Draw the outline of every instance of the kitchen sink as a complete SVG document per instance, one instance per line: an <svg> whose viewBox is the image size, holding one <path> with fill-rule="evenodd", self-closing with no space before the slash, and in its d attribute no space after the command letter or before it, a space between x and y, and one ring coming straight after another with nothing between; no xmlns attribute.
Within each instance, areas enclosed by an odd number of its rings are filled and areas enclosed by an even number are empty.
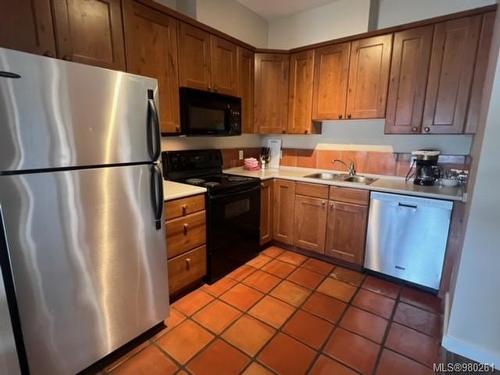
<svg viewBox="0 0 500 375"><path fill-rule="evenodd" d="M345 180L343 179L349 175L338 173L315 173L309 175L303 176L306 178L312 178L326 180Z"/></svg>
<svg viewBox="0 0 500 375"><path fill-rule="evenodd" d="M321 173L316 173L304 176L306 178L311 178L325 180L333 180L347 182L361 183L362 184L368 185L376 181L377 179L359 175L350 176L346 174L336 173L328 173L325 172Z"/></svg>

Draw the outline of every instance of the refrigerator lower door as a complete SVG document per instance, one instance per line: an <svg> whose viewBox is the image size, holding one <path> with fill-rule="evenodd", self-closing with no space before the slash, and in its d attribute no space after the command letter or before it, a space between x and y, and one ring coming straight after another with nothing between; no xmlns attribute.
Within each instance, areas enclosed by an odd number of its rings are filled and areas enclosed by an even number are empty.
<svg viewBox="0 0 500 375"><path fill-rule="evenodd" d="M158 158L160 137L157 108L157 80L116 71L0 48L0 172L85 166L108 165L151 161Z"/></svg>
<svg viewBox="0 0 500 375"><path fill-rule="evenodd" d="M164 229L163 224L157 230L154 204L152 164L119 167L89 169L20 175L0 176L0 202L3 212L5 232L17 299L22 331L31 374L72 374L80 371L165 319L169 308L167 277L167 264Z"/></svg>

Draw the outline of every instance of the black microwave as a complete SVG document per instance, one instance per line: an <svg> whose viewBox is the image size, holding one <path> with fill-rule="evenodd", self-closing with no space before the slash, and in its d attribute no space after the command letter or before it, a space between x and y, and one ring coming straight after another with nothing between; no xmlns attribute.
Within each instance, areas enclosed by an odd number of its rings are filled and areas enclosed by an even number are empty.
<svg viewBox="0 0 500 375"><path fill-rule="evenodd" d="M181 87L180 94L181 133L188 136L195 135L207 135L226 136L241 135L241 98L216 93Z"/></svg>

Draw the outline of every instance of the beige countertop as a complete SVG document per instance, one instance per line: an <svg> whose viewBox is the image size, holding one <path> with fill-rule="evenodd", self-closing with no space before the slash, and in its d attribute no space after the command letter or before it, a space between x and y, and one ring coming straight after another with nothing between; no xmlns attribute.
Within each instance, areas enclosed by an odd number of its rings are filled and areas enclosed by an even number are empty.
<svg viewBox="0 0 500 375"><path fill-rule="evenodd" d="M278 169L269 169L258 171L248 171L240 167L224 170L224 173L260 178L262 180L277 178L305 182L339 186L391 193L419 196L423 197L466 202L466 196L463 187L423 186L414 185L412 182L405 182L404 177L395 177L375 175L362 173L362 175L377 178L377 181L369 185L358 183L322 180L303 177L306 175L319 172L342 173L346 173L342 171L323 170L308 168L286 167L281 167Z"/></svg>
<svg viewBox="0 0 500 375"><path fill-rule="evenodd" d="M164 201L167 201L199 194L203 194L207 191L206 188L200 187L169 181L164 180L163 184L164 196Z"/></svg>

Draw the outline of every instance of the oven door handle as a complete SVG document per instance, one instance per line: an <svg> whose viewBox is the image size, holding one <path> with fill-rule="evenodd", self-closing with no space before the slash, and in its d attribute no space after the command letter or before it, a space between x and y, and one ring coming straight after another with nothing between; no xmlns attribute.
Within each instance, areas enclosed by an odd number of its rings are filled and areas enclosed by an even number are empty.
<svg viewBox="0 0 500 375"><path fill-rule="evenodd" d="M260 191L260 185L256 185L256 186L251 188L226 194L223 193L218 195L213 195L212 198L215 199L229 198L232 197L245 194L247 193L251 193L255 191Z"/></svg>

